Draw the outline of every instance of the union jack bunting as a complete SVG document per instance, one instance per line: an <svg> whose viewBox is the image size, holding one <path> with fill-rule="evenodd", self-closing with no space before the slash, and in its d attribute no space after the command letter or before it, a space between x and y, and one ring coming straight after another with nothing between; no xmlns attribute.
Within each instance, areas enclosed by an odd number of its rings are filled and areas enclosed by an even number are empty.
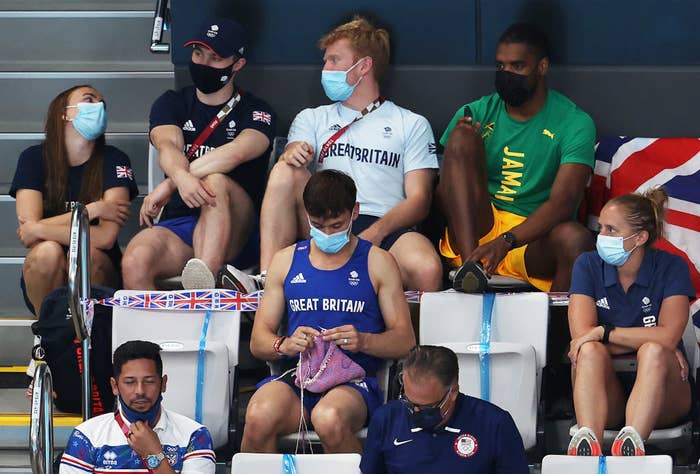
<svg viewBox="0 0 700 474"><path fill-rule="evenodd" d="M651 187L663 187L669 195L669 200L665 226L665 236L657 240L655 247L681 256L689 266L691 277L696 293L700 293L700 138L645 138L611 137L602 139L597 146L594 174L584 202L584 212L589 228L598 231L598 215L605 202L613 197L632 192L643 192ZM700 303L696 299L691 308L696 326L700 324Z"/></svg>
<svg viewBox="0 0 700 474"><path fill-rule="evenodd" d="M204 311L208 310L225 311L245 311L256 312L264 290L259 290L249 294L244 294L232 290L216 289L214 290L182 291L173 291L169 292L161 291L147 292L100 299L93 299L87 300L89 304L99 304L104 306L163 310L181 310ZM568 293L549 293L550 305L559 306L568 306ZM420 304L423 295L423 291L405 291L405 296L408 304ZM698 308L700 311L700 300L698 300Z"/></svg>

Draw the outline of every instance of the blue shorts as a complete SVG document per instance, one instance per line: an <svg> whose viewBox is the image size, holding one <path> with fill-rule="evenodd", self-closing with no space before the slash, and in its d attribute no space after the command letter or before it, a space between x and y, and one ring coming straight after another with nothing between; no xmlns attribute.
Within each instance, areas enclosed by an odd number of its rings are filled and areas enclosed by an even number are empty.
<svg viewBox="0 0 700 474"><path fill-rule="evenodd" d="M188 247L193 247L193 234L199 218L199 214L172 218L159 222L154 225L165 228L176 234ZM238 268L248 268L258 263L259 247L259 221L256 216L255 221L255 225L247 241L239 253L239 255L231 261L227 262Z"/></svg>
<svg viewBox="0 0 700 474"><path fill-rule="evenodd" d="M372 225L379 217L368 215L360 214L356 220L352 223L352 234L358 235ZM415 229L411 228L404 229L400 229L390 234L384 238L380 245L381 249L388 251L401 236L409 232L415 232Z"/></svg>
<svg viewBox="0 0 700 474"><path fill-rule="evenodd" d="M170 230L178 236L184 243L190 247L193 247L193 236L194 230L199 218L199 215L188 215L190 216L177 217L156 223L155 226L163 227Z"/></svg>
<svg viewBox="0 0 700 474"><path fill-rule="evenodd" d="M384 397L379 385L376 377L364 377L364 378L340 384L339 386L348 386L358 391L361 395L367 408L367 417L365 421L364 426L368 424L374 411L384 403ZM285 383L293 389L297 396L301 398L301 389L294 384L295 371L292 370L282 376L271 376L266 378L257 384L256 389L260 388L267 383L276 380ZM311 414L312 410L325 394L314 393L305 389L303 403L308 413ZM311 421L308 421L309 426Z"/></svg>

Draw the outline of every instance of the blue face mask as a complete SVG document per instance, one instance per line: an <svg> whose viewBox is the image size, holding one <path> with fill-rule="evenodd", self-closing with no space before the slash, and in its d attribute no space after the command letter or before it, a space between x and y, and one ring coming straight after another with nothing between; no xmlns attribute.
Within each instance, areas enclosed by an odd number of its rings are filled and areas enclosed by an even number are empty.
<svg viewBox="0 0 700 474"><path fill-rule="evenodd" d="M631 250L627 251L624 248L624 241L637 235L639 233L636 233L625 238L612 236L603 235L599 234L597 238L596 245L597 251L602 260L607 263L614 266L621 266L626 262L633 251L637 248L636 245Z"/></svg>
<svg viewBox="0 0 700 474"><path fill-rule="evenodd" d="M349 241L349 237L352 226L352 219L347 229L331 234L327 234L314 227L309 220L310 234L316 245L322 252L332 254L338 253Z"/></svg>
<svg viewBox="0 0 700 474"><path fill-rule="evenodd" d="M321 83L328 98L333 101L345 101L351 96L355 88L360 83L361 77L354 86L347 83L347 75L363 58L362 58L345 71L334 71L322 70Z"/></svg>
<svg viewBox="0 0 700 474"><path fill-rule="evenodd" d="M150 409L145 412L138 412L129 408L121 397L121 396L118 397L120 409L122 413L130 423L137 421L147 422L150 427L155 426L156 418L160 412L161 404L163 398L161 394L155 404Z"/></svg>
<svg viewBox="0 0 700 474"><path fill-rule="evenodd" d="M107 125L107 120L105 111L104 102L91 103L87 102L82 102L72 106L67 106L67 108L78 108L78 113L71 121L75 129L87 140L95 140L105 132Z"/></svg>

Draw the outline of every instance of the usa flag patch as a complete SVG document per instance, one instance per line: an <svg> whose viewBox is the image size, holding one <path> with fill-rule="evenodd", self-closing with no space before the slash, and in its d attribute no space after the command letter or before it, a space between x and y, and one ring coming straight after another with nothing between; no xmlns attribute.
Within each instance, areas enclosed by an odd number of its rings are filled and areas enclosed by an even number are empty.
<svg viewBox="0 0 700 474"><path fill-rule="evenodd" d="M269 125L271 125L271 121L272 117L271 114L267 113L263 111L253 111L252 115L253 121L260 121L265 123Z"/></svg>
<svg viewBox="0 0 700 474"><path fill-rule="evenodd" d="M133 180L133 173L131 168L127 166L116 166L116 177L119 178L129 178L127 179Z"/></svg>

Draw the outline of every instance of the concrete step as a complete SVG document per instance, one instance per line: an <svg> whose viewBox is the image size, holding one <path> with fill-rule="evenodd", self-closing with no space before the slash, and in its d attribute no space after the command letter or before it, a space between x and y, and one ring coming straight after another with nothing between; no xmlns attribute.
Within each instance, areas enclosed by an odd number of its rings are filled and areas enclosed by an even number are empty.
<svg viewBox="0 0 700 474"><path fill-rule="evenodd" d="M109 123L108 128L111 133L122 132L130 133L139 132L144 133L148 131L148 118L152 102L165 91L174 87L174 74L170 72L24 72L0 72L0 101L3 105L3 113L0 119L0 133L39 133L43 131L46 112L50 101L61 91L79 84L90 84L102 93L105 98Z"/></svg>
<svg viewBox="0 0 700 474"><path fill-rule="evenodd" d="M0 133L0 156L5 157L0 163L0 195L8 193L16 169L17 159L22 151L30 146L38 144L44 139L44 133ZM107 143L116 146L129 156L137 183L141 192L147 193L148 136L146 132L136 133L106 133Z"/></svg>
<svg viewBox="0 0 700 474"><path fill-rule="evenodd" d="M30 358L33 345L33 335L31 331L31 324L35 321L22 302L22 307L18 308L12 316L4 316L0 317L0 347L2 347L0 354L0 366L5 370L13 370L14 367L18 370L24 366L25 370ZM19 292L19 287L17 286L16 292ZM8 311L3 308L3 312Z"/></svg>
<svg viewBox="0 0 700 474"><path fill-rule="evenodd" d="M0 195L0 222L5 222L6 224L0 227L0 259L3 257L24 257L27 251L21 244L16 235L17 223L15 204L15 200L8 195ZM130 214L126 224L121 230L118 237L118 241L123 249L132 237L140 230L139 223L139 210L144 198L140 195L131 202ZM146 187L142 186L141 191L146 193ZM4 271L0 270L0 276Z"/></svg>
<svg viewBox="0 0 700 474"><path fill-rule="evenodd" d="M30 403L25 397L25 389L0 389L0 454L6 449L28 449L30 417L29 413ZM76 415L62 413L54 409L54 449L63 449L73 428L82 422L82 418Z"/></svg>
<svg viewBox="0 0 700 474"><path fill-rule="evenodd" d="M16 341L24 341L31 336L29 328L31 321L27 322L22 318L32 318L31 314L24 304L19 284L22 264L25 258L17 257L1 257L0 262L0 299L3 303L0 308L0 327L4 328L0 338L0 345L3 349L0 353L0 365L9 365L26 364L27 346L23 345L24 360L5 361L5 357L13 351L5 350L8 345L12 347ZM7 327L12 327L11 334L5 334Z"/></svg>
<svg viewBox="0 0 700 474"><path fill-rule="evenodd" d="M150 10L140 11L0 11L0 30L5 38L12 38L22 43L22 48L5 48L0 71L171 71L172 67L169 54L154 54L150 52L154 3ZM169 43L169 32L165 33L163 41Z"/></svg>

